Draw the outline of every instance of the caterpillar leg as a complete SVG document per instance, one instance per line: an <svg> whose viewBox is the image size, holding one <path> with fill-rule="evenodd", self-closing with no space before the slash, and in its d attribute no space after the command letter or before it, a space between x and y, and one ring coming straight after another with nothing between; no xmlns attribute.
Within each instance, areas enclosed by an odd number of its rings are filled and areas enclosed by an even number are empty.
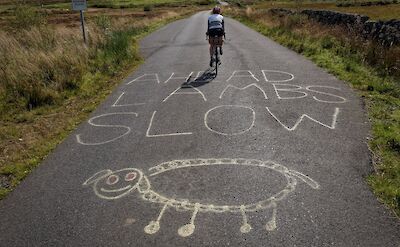
<svg viewBox="0 0 400 247"><path fill-rule="evenodd" d="M187 237L191 235L194 231L195 230L195 226L194 221L197 215L199 208L199 207L197 204L195 207L189 224L184 225L178 229L178 234L182 237Z"/></svg>
<svg viewBox="0 0 400 247"><path fill-rule="evenodd" d="M161 210L158 217L156 221L150 221L150 222L144 229L144 231L148 234L153 234L159 231L160 227L160 221L164 213L164 212L168 206L168 204L165 204Z"/></svg>
<svg viewBox="0 0 400 247"><path fill-rule="evenodd" d="M274 203L272 204L273 210L272 218L267 222L266 226L265 226L267 231L273 231L275 230L277 226L276 225L276 221L277 207L276 203Z"/></svg>
<svg viewBox="0 0 400 247"><path fill-rule="evenodd" d="M244 206L241 206L241 210L240 208L242 215L243 219L243 223L241 227L240 226L240 231L243 233L247 233L251 231L252 228L250 224L248 224L248 219L244 209Z"/></svg>

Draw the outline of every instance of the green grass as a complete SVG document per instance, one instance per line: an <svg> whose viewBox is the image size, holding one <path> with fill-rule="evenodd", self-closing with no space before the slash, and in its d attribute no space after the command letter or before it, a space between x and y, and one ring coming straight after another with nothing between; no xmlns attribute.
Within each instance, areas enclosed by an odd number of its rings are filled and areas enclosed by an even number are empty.
<svg viewBox="0 0 400 247"><path fill-rule="evenodd" d="M178 7L206 5L214 4L217 2L214 0L96 0L94 1L88 1L87 4L89 8L111 8L115 9L130 8L143 8L150 9L156 7ZM71 1L57 0L52 1L43 1L43 9L57 9L70 10L72 7ZM14 9L16 5L13 1L7 1L3 2L3 4L0 0L0 15L3 13ZM41 6L40 2L36 1L24 1L24 5L39 7Z"/></svg>
<svg viewBox="0 0 400 247"><path fill-rule="evenodd" d="M369 117L371 120L373 137L369 144L374 157L374 167L376 172L370 175L367 179L373 190L380 200L393 209L396 214L400 216L400 81L398 77L397 78L388 76L378 68L372 67L363 63L362 58L359 51L352 49L347 45L336 39L328 36L322 37L313 37L307 32L294 32L288 28L280 27L273 27L257 20L257 18L247 18L245 14L234 15L240 21L259 32L292 49L304 55L309 58L319 66L324 68L339 78L351 84L365 100Z"/></svg>
<svg viewBox="0 0 400 247"><path fill-rule="evenodd" d="M144 7L148 8L155 7L179 7L197 5L207 5L211 4L215 2L214 0L166 0L118 0L110 1L100 0L92 1L88 2L88 7L97 8L133 8ZM59 2L61 3L55 3L45 4L44 7L46 8L71 9L71 3Z"/></svg>

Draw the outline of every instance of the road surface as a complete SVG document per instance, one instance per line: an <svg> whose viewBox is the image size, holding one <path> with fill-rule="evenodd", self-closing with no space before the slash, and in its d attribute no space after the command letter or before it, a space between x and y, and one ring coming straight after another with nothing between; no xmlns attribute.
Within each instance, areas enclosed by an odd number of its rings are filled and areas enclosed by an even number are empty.
<svg viewBox="0 0 400 247"><path fill-rule="evenodd" d="M301 56L281 46L230 18L226 20L227 37L219 73L216 78L208 67L208 47L205 37L207 12L200 12L187 19L177 21L142 39L141 48L146 61L137 71L124 80L118 88L93 112L88 121L82 124L12 193L0 203L0 246L387 246L400 246L400 223L391 212L378 202L365 181L372 168L366 141L369 127L362 102L348 86Z"/></svg>

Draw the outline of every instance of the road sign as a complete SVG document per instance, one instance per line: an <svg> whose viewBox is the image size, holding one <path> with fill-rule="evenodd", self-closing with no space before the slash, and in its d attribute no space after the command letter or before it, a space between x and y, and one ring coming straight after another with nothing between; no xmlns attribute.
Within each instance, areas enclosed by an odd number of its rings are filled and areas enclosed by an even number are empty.
<svg viewBox="0 0 400 247"><path fill-rule="evenodd" d="M72 0L72 9L75 10L79 11L86 10L87 8L87 4L86 0Z"/></svg>
<svg viewBox="0 0 400 247"><path fill-rule="evenodd" d="M87 4L86 0L72 0L72 9L78 11L80 11L80 17L82 28L84 42L86 43L86 38L85 25L83 11L87 9Z"/></svg>

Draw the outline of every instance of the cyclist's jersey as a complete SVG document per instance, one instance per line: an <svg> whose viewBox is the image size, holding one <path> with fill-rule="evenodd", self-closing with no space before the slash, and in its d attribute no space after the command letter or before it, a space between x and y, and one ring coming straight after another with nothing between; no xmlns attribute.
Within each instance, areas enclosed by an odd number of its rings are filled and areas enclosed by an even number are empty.
<svg viewBox="0 0 400 247"><path fill-rule="evenodd" d="M208 30L219 29L224 29L224 19L222 15L218 14L212 14L212 15L208 17Z"/></svg>

